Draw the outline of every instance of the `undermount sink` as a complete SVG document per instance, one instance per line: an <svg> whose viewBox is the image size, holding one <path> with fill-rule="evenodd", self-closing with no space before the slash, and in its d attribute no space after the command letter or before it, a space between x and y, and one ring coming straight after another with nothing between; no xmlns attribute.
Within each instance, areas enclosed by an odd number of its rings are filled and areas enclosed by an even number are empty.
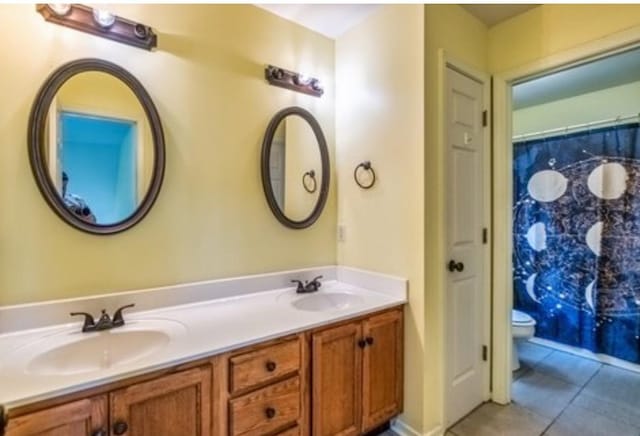
<svg viewBox="0 0 640 436"><path fill-rule="evenodd" d="M103 370L131 363L158 352L165 348L175 337L183 334L186 330L185 326L178 322L170 320L134 320L122 327L93 333L67 332L36 341L26 346L21 352L29 355L25 373L39 375L73 375Z"/></svg>
<svg viewBox="0 0 640 436"><path fill-rule="evenodd" d="M318 292L298 299L292 302L292 305L298 309L308 311L320 311L341 310L349 308L356 305L362 304L364 300L361 296L343 292L328 292L318 291Z"/></svg>

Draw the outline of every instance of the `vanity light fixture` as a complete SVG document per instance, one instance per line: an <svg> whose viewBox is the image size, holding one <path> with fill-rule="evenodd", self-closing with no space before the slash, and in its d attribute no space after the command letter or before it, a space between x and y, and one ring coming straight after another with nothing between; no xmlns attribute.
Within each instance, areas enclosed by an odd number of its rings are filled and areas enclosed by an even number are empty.
<svg viewBox="0 0 640 436"><path fill-rule="evenodd" d="M157 47L157 36L151 27L122 18L104 9L93 8L78 4L50 4L36 4L36 11L43 16L45 20L81 31L147 50L151 50Z"/></svg>
<svg viewBox="0 0 640 436"><path fill-rule="evenodd" d="M265 77L269 84L289 89L318 97L322 96L324 92L324 89L319 79L308 76L281 68L269 65L265 69Z"/></svg>

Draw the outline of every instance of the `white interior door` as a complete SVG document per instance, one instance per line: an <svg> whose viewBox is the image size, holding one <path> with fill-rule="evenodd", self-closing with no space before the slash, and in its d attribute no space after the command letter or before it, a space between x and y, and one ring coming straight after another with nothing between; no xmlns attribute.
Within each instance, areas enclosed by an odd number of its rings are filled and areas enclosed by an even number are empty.
<svg viewBox="0 0 640 436"><path fill-rule="evenodd" d="M485 242L487 237L485 227L484 158L485 138L483 123L483 84L447 67L446 72L446 98L447 190L447 265L447 285L445 301L446 354L445 383L447 426L453 424L487 399L488 393L488 350L484 350L487 320L487 295L485 281Z"/></svg>

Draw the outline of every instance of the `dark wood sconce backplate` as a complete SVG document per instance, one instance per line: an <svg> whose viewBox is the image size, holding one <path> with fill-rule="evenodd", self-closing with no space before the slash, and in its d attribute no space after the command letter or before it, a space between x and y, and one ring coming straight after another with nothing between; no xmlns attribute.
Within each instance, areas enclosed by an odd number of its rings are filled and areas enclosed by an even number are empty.
<svg viewBox="0 0 640 436"><path fill-rule="evenodd" d="M70 9L65 15L57 15L52 8L47 4L37 4L36 9L47 21L58 24L88 33L147 50L151 50L157 47L157 36L151 27L125 19L121 17L115 16L115 22L107 28L102 27L94 20L92 8L78 4L71 4Z"/></svg>
<svg viewBox="0 0 640 436"><path fill-rule="evenodd" d="M265 77L269 84L285 88L310 95L317 97L323 96L324 90L319 80L315 78L308 78L304 79L301 74L278 67L268 65L265 69Z"/></svg>

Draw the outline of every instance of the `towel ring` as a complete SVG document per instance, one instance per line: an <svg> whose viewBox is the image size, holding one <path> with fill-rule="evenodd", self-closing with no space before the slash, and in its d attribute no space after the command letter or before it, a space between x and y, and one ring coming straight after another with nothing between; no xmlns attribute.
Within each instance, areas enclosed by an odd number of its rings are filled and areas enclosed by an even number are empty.
<svg viewBox="0 0 640 436"><path fill-rule="evenodd" d="M357 165L354 171L354 179L357 185L364 189L369 189L375 185L376 179L376 175L374 170L371 165L371 161L365 161ZM371 173L372 177L371 182L367 185L361 183L358 178L358 171L360 168Z"/></svg>
<svg viewBox="0 0 640 436"><path fill-rule="evenodd" d="M309 171L305 172L302 178L302 183L305 190L309 193L315 193L317 189L317 182L315 177L315 173L314 169ZM308 178L313 182L312 184L312 188L309 188L309 184L307 182L307 178Z"/></svg>

